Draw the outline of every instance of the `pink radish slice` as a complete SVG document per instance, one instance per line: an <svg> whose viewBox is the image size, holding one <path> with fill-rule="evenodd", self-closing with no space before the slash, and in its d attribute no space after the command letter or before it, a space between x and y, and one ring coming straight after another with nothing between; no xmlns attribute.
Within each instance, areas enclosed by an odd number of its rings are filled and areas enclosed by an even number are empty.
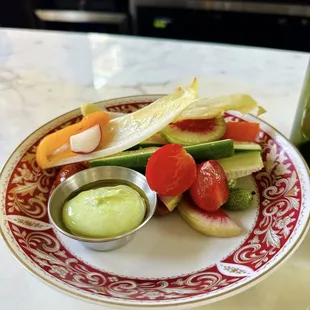
<svg viewBox="0 0 310 310"><path fill-rule="evenodd" d="M202 234L207 236L222 237L232 237L240 235L242 231L241 227L240 227L221 209L219 209L214 212L209 212L199 208L194 203L186 194L177 207L177 209L183 220L191 227L198 232Z"/></svg>
<svg viewBox="0 0 310 310"><path fill-rule="evenodd" d="M87 154L92 152L96 150L96 149L99 145L101 141L102 135L101 128L99 124L96 125L78 134L74 135L70 137L70 147L72 152L80 154Z"/></svg>

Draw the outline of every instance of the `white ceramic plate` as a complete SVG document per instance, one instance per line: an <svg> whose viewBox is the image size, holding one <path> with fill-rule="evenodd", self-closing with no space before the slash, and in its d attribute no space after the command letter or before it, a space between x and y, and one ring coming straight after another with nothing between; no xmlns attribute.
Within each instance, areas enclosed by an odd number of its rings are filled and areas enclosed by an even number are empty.
<svg viewBox="0 0 310 310"><path fill-rule="evenodd" d="M260 122L261 127L260 140L263 148L264 170L252 176L239 180L239 184L257 192L256 198L250 210L229 214L244 228L244 232L240 237L226 239L208 238L193 231L176 213L160 218L153 218L135 237L128 245L111 252L94 252L83 247L79 244L55 233L48 220L46 205L56 174L56 170L42 171L37 165L35 159L36 146L41 138L49 132L77 121L80 111L76 110L60 117L39 128L20 145L9 158L2 171L0 181L0 228L5 242L16 258L31 272L52 286L62 291L91 302L129 309L152 308L171 309L188 308L214 302L236 294L250 287L268 275L295 251L302 241L307 231L310 212L310 190L309 173L303 160L293 146L280 134L268 125L251 116L247 116L244 120ZM120 112L131 112L158 98L158 96L137 96L110 100L101 103L111 111ZM238 117L231 115L225 115L231 121L241 121Z"/></svg>

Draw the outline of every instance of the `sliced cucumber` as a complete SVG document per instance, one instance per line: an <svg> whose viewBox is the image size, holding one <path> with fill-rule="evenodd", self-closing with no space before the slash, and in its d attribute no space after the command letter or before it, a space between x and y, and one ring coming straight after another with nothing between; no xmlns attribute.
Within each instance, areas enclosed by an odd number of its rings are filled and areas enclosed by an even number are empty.
<svg viewBox="0 0 310 310"><path fill-rule="evenodd" d="M260 152L240 152L231 157L227 158L219 159L218 161L224 170L226 174L228 180L235 179L249 175L262 169L264 166Z"/></svg>
<svg viewBox="0 0 310 310"><path fill-rule="evenodd" d="M229 139L225 139L227 140L222 140L213 142L205 143L194 145L188 146L184 146L184 149L193 156L196 161L212 159L217 159L230 157L234 155L234 152L233 141Z"/></svg>
<svg viewBox="0 0 310 310"><path fill-rule="evenodd" d="M90 161L89 163L91 167L100 166L105 166L109 165L114 166L120 166L134 169L142 172L145 168L149 158L159 147L147 147L134 150L125 151L111 156L105 157ZM229 139L225 140L184 147L187 152L192 155L194 159L198 161L212 159L216 159L228 157L234 155L233 141Z"/></svg>
<svg viewBox="0 0 310 310"><path fill-rule="evenodd" d="M89 163L90 167L103 166L118 166L125 167L140 171L144 171L149 158L159 147L146 147L148 148L143 148L136 150L125 151L114 155L105 157L90 161Z"/></svg>
<svg viewBox="0 0 310 310"><path fill-rule="evenodd" d="M262 149L260 145L256 143L250 142L240 142L234 141L233 144L234 144L234 148L235 152L252 151L257 151L262 152Z"/></svg>

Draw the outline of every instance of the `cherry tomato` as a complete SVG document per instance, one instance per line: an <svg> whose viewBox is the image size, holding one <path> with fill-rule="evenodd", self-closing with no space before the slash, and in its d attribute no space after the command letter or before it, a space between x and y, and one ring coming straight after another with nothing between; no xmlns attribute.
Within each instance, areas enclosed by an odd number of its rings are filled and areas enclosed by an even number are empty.
<svg viewBox="0 0 310 310"><path fill-rule="evenodd" d="M184 150L183 147L177 144L168 144L155 151L154 154L149 159L146 168L146 178L151 189L163 196L173 196L178 195L186 191L194 181L196 177L196 165L193 157Z"/></svg>
<svg viewBox="0 0 310 310"><path fill-rule="evenodd" d="M229 191L227 179L224 170L218 162L214 160L209 160L197 166L197 177L189 189L191 197L197 206L207 211L215 211L221 207L229 198Z"/></svg>
<svg viewBox="0 0 310 310"><path fill-rule="evenodd" d="M55 186L57 186L68 178L76 173L85 169L85 167L84 165L80 163L75 163L77 164L71 164L63 166L59 172L56 178L55 182Z"/></svg>

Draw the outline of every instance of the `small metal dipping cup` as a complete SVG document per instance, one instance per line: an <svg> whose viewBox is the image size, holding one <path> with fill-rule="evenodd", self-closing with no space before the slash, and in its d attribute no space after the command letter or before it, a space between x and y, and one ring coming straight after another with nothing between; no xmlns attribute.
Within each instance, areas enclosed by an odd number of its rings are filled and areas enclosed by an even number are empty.
<svg viewBox="0 0 310 310"><path fill-rule="evenodd" d="M68 178L55 189L49 198L48 207L48 215L51 223L57 231L64 235L81 243L87 248L98 251L109 251L120 247L128 243L132 238L143 226L147 224L155 212L157 200L157 196L155 192L151 190L144 175L134 170L122 167L114 166L101 166L84 170L77 173ZM66 227L63 222L62 215L63 207L66 201L72 198L82 191L104 186L119 185L128 185L137 190L146 200L147 204L146 213L143 222L133 230L125 234L119 236L107 238L94 238L82 237L72 234Z"/></svg>

